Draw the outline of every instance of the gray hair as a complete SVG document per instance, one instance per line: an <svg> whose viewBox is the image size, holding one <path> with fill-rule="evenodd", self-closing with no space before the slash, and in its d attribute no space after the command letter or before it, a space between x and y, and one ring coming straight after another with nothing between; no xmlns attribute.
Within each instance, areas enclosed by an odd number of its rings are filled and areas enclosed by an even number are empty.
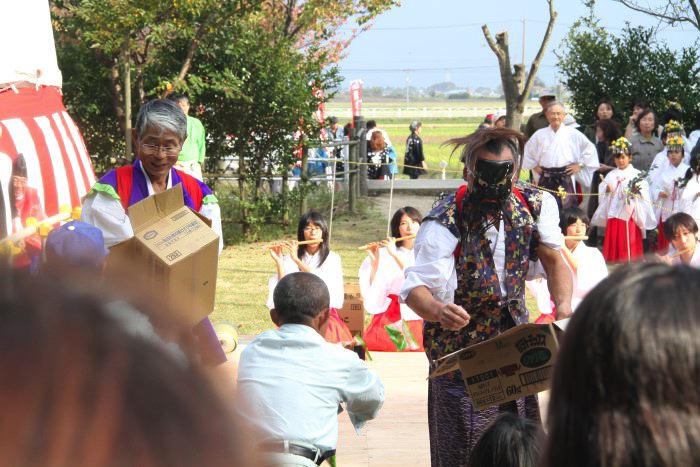
<svg viewBox="0 0 700 467"><path fill-rule="evenodd" d="M136 118L135 127L139 139L149 130L154 130L158 132L169 131L179 136L181 144L185 142L187 135L187 117L177 104L171 100L157 99L145 103L140 109Z"/></svg>
<svg viewBox="0 0 700 467"><path fill-rule="evenodd" d="M555 100L548 103L544 106L544 113L546 114L551 107L557 106L561 107L565 114L566 112L567 114L567 110L565 105L561 102L557 100Z"/></svg>

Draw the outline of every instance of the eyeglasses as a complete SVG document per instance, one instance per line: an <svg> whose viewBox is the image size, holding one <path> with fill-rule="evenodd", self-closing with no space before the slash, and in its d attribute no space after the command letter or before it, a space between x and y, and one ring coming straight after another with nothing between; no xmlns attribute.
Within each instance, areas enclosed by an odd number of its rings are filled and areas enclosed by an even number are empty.
<svg viewBox="0 0 700 467"><path fill-rule="evenodd" d="M160 153L161 151L168 155L174 156L175 155L179 155L181 148L178 146L164 146L147 144L141 143L140 145L144 153L148 155L152 155Z"/></svg>

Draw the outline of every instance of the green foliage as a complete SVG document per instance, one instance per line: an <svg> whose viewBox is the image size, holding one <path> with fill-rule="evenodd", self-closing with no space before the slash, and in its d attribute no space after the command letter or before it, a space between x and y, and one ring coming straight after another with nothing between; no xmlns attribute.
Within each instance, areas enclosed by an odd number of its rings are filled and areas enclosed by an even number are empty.
<svg viewBox="0 0 700 467"><path fill-rule="evenodd" d="M668 45L656 39L653 29L649 28L626 26L618 37L611 34L598 24L598 20L591 16L574 24L557 54L564 85L572 92L571 101L580 122L585 123L591 120L597 101L604 97L611 98L618 110L618 119L622 109L627 109L634 98L642 98L648 101L657 112L663 112L671 102L678 102L684 110L686 124L693 124L699 111L700 95L700 74L699 55L696 47L687 47L677 52L670 49Z"/></svg>

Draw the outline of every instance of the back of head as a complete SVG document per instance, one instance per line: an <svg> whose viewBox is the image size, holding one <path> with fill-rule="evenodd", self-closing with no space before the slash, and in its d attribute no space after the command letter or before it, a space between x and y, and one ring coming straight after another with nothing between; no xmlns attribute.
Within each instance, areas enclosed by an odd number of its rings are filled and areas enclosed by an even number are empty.
<svg viewBox="0 0 700 467"><path fill-rule="evenodd" d="M469 467L535 467L539 465L543 448L544 436L543 430L538 423L511 413L505 413L498 418L483 434L475 446L470 456Z"/></svg>
<svg viewBox="0 0 700 467"><path fill-rule="evenodd" d="M108 306L115 303L97 292L97 285L86 282L77 283L60 277L36 277L5 275L0 271L0 386L0 410L4 416L0 431L2 446L0 466L113 467L132 465L151 467L206 465L211 466L232 466L240 458L236 451L232 421L225 406L204 374L194 362L186 362L153 340L130 332L110 313Z"/></svg>
<svg viewBox="0 0 700 467"><path fill-rule="evenodd" d="M697 311L700 300L700 270L685 266L669 266L651 263L634 263L619 268L594 288L581 303L571 320L563 337L554 371L548 417L548 445L544 457L546 466L673 466L696 465L700 454L700 392L697 385L700 380L700 316Z"/></svg>
<svg viewBox="0 0 700 467"><path fill-rule="evenodd" d="M145 103L139 110L135 122L135 129L139 138L143 137L147 131L154 131L157 133L168 131L177 135L183 143L187 136L187 118L185 114L175 101L168 99L156 99Z"/></svg>
<svg viewBox="0 0 700 467"><path fill-rule="evenodd" d="M367 131L374 129L377 125L376 121L374 120L368 120L366 124L366 127Z"/></svg>
<svg viewBox="0 0 700 467"><path fill-rule="evenodd" d="M71 221L50 232L46 240L45 249L47 266L74 266L90 268L100 272L106 258L109 253L105 246L102 231L96 227L80 221Z"/></svg>
<svg viewBox="0 0 700 467"><path fill-rule="evenodd" d="M298 272L285 275L275 288L273 295L275 310L282 324L307 324L330 306L330 298L328 289L324 281L314 274L303 272Z"/></svg>
<svg viewBox="0 0 700 467"><path fill-rule="evenodd" d="M381 151L386 147L386 143L383 135L381 131L376 131L372 133L369 143L370 148L374 151Z"/></svg>

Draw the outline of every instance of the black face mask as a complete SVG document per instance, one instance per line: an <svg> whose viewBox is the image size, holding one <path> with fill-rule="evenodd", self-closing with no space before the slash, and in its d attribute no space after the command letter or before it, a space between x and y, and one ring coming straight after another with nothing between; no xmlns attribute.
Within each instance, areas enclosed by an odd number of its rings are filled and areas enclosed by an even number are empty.
<svg viewBox="0 0 700 467"><path fill-rule="evenodd" d="M510 160L493 160L477 159L474 174L474 178L468 198L469 212L465 212L468 224L472 225L479 224L485 227L500 220L505 205L512 191L512 179L514 171L514 162ZM491 222L486 219L492 217Z"/></svg>

